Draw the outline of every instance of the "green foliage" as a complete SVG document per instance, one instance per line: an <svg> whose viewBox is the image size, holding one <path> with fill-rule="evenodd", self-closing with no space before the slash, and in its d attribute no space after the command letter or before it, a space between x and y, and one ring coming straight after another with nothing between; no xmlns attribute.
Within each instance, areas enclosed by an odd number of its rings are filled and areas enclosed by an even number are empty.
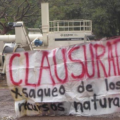
<svg viewBox="0 0 120 120"><path fill-rule="evenodd" d="M80 0L78 1L76 0L76 2L72 0L53 0L55 1L49 0L50 6L50 16L51 20L61 20L76 19L80 19L81 17L81 4Z"/></svg>
<svg viewBox="0 0 120 120"><path fill-rule="evenodd" d="M99 38L104 37L108 37L113 36L120 35L120 0L111 0L107 1L103 0L73 0L75 1L71 0L48 0L50 4L50 16L51 20L60 20L77 19L89 19L93 21L93 33Z"/></svg>
<svg viewBox="0 0 120 120"><path fill-rule="evenodd" d="M8 22L24 21L25 24L29 26L32 24L32 26L34 26L36 22L40 15L39 12L39 8L40 8L39 4L39 0L33 0L35 1L31 0L0 0L0 23L1 27L0 27L2 30L1 29L1 34L4 34L10 31L12 29L8 26Z"/></svg>
<svg viewBox="0 0 120 120"><path fill-rule="evenodd" d="M108 37L113 36L120 35L120 18L119 20L120 12L120 1L118 0L111 0L107 1L103 0L96 1L98 0L85 0L85 3L84 1L83 6L86 8L84 9L83 10L84 14L85 12L89 14L89 15L90 16L85 18L90 19L93 21L93 32L96 36L101 37L106 37L104 36Z"/></svg>
<svg viewBox="0 0 120 120"><path fill-rule="evenodd" d="M107 0L109 1L101 0L55 0L0 0L0 28L4 30L5 29L7 28L9 30L5 32L7 32L12 29L8 28L7 27L7 23L10 22L21 20L24 21L25 25L28 27L39 27L41 23L41 16L40 3L43 2L49 2L50 14L50 20L60 20L79 19L88 19L93 21L93 32L98 38L105 37L105 36L108 37L118 35L120 35L120 0Z"/></svg>

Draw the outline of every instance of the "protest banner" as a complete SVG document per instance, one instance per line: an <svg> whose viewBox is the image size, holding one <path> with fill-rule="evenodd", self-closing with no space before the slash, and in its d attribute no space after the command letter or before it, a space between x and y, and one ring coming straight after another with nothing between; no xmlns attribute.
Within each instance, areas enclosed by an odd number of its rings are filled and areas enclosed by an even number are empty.
<svg viewBox="0 0 120 120"><path fill-rule="evenodd" d="M30 116L35 115L43 116L46 115L54 116L55 115L75 115L79 116L82 115L86 116L97 115L108 114L120 111L120 51L119 53L120 47L120 38L115 38L117 39L106 41L108 40L75 45L48 50L28 51L30 52L15 53L7 55L6 60L6 65L7 83L11 91L13 97L15 101L15 110L18 117L26 115Z"/></svg>

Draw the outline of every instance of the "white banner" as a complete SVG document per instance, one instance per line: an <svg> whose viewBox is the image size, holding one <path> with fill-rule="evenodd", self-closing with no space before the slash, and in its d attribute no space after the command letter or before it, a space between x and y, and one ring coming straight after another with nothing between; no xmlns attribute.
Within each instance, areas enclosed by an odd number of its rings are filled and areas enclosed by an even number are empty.
<svg viewBox="0 0 120 120"><path fill-rule="evenodd" d="M39 116L48 115L84 115L86 116L106 114L112 113L120 111L120 57L119 59L120 54L119 49L120 51L120 37L113 40L94 42L92 43L80 44L67 47L57 48L49 51L45 50L34 51L18 53L11 54L7 55L6 60L6 65L7 82L10 89L13 97L15 101L15 109L17 116L32 115L41 115Z"/></svg>

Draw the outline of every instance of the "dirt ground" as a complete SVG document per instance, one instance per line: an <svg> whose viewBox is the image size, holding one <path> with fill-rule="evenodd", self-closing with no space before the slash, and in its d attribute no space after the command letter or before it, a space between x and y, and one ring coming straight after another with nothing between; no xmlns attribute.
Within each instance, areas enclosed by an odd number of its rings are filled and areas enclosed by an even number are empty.
<svg viewBox="0 0 120 120"><path fill-rule="evenodd" d="M77 120L120 120L120 113L117 113L112 115L108 115L93 117L82 117L70 116L54 117L28 117L28 116L20 118L16 118L14 108L14 102L11 95L9 90L6 85L5 81L1 81L0 79L0 120L64 120L62 119L67 120L74 120L72 119Z"/></svg>

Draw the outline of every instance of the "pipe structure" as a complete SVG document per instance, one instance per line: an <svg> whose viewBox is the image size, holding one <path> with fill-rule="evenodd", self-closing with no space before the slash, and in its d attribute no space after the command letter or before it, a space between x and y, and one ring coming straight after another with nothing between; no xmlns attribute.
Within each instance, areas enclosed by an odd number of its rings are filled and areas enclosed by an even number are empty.
<svg viewBox="0 0 120 120"><path fill-rule="evenodd" d="M42 33L44 34L45 33L49 33L49 4L47 3L41 3L41 14L42 28Z"/></svg>
<svg viewBox="0 0 120 120"><path fill-rule="evenodd" d="M14 42L15 42L15 35L0 35L0 41L2 41L7 43L11 42L9 43Z"/></svg>
<svg viewBox="0 0 120 120"><path fill-rule="evenodd" d="M8 43L15 42L16 36L14 35L0 35L0 41L2 41ZM27 36L29 36L31 43L37 36L37 38L42 39L42 34L30 34Z"/></svg>

